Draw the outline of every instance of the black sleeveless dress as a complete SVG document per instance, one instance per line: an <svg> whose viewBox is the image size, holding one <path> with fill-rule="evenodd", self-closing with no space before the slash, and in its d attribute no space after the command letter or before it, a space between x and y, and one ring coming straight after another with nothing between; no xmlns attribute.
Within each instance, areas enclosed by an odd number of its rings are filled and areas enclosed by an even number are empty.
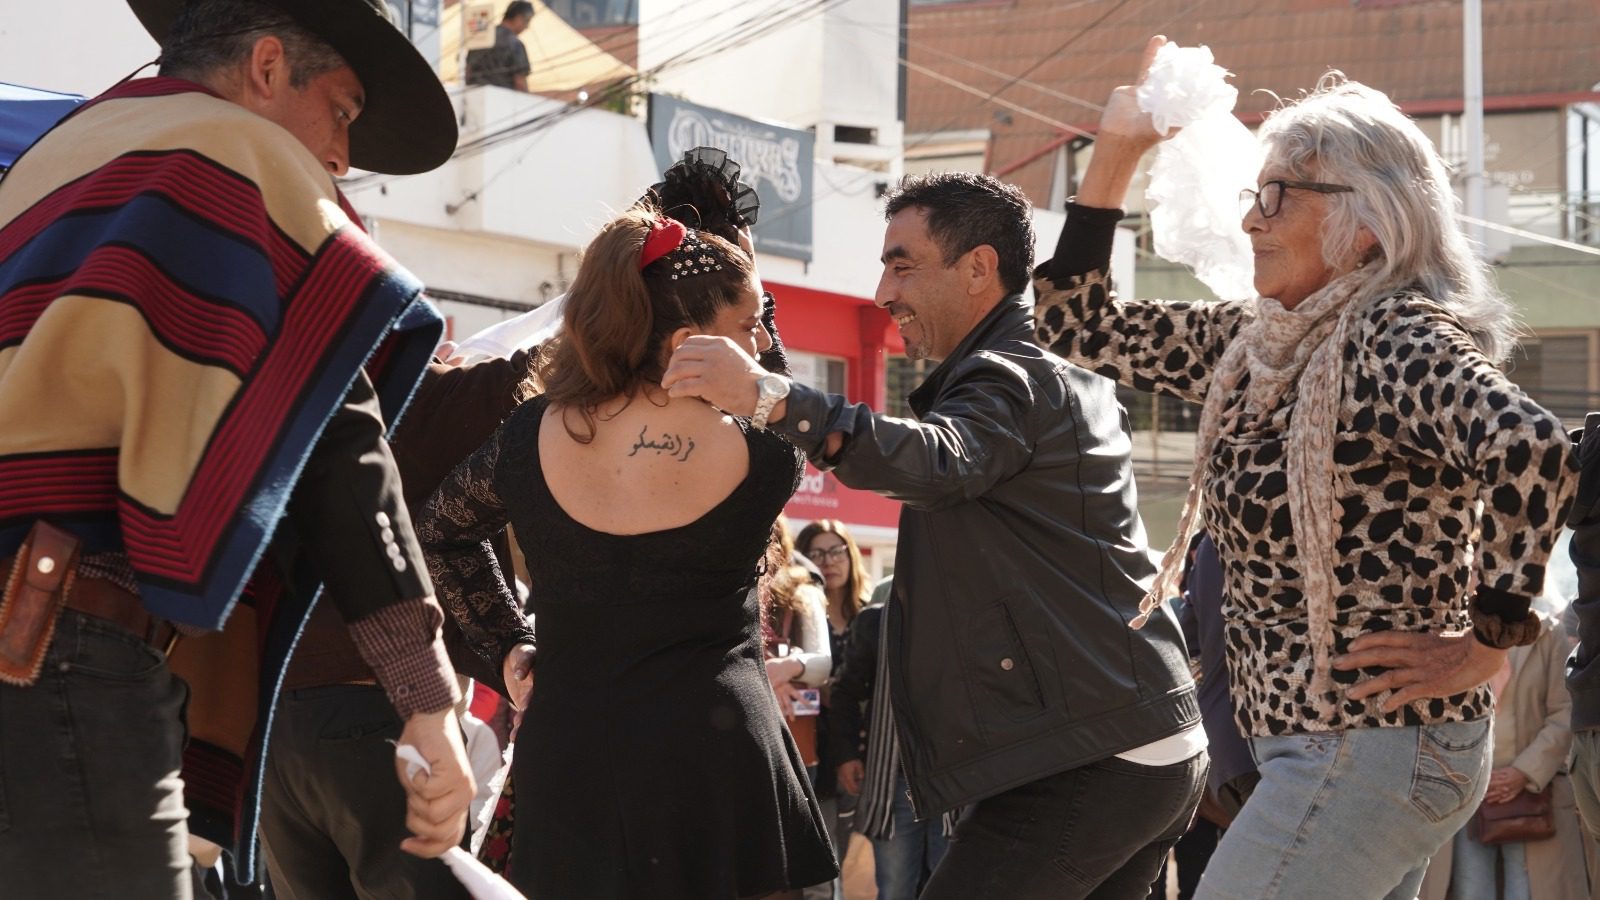
<svg viewBox="0 0 1600 900"><path fill-rule="evenodd" d="M489 442L457 469L428 504L421 527L439 597L462 625L470 644L496 664L524 632L499 576L478 545L509 519L528 562L538 644L535 689L517 740L512 772L516 793L510 880L536 900L619 898L739 899L829 881L838 871L815 798L765 675L756 583L772 524L797 485L801 463L787 441L741 422L750 454L749 474L727 498L690 525L626 537L595 531L575 521L554 501L540 465L537 437L546 404L537 398L520 407Z"/></svg>

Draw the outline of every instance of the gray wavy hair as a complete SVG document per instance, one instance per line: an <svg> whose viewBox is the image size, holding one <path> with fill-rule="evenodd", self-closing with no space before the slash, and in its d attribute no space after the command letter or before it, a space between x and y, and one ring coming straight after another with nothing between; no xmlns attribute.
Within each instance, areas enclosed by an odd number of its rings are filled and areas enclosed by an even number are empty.
<svg viewBox="0 0 1600 900"><path fill-rule="evenodd" d="M1258 133L1270 164L1280 165L1298 178L1349 185L1354 192L1331 195L1323 236L1323 258L1332 267L1343 268L1354 258L1359 228L1365 227L1377 238L1373 286L1387 293L1418 283L1430 299L1452 312L1488 359L1502 362L1516 346L1516 328L1512 307L1495 287L1487 266L1476 257L1457 220L1460 205L1442 160L1426 136L1385 94L1329 71L1311 94L1274 112Z"/></svg>

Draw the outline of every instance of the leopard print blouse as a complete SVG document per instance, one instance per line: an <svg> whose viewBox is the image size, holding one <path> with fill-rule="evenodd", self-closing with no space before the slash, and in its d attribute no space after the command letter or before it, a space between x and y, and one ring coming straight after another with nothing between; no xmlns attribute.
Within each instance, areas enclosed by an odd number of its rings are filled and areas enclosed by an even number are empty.
<svg viewBox="0 0 1600 900"><path fill-rule="evenodd" d="M1576 484L1571 447L1558 419L1532 401L1480 352L1450 313L1413 291L1376 301L1342 351L1346 363L1334 450L1340 538L1336 542L1334 656L1361 634L1385 630L1434 631L1472 627L1496 646L1518 643L1538 634L1527 605L1542 589L1545 565ZM1203 522L1218 547L1225 571L1225 638L1235 711L1242 733L1257 736L1472 720L1489 715L1493 702L1486 686L1447 698L1418 701L1390 714L1379 709L1387 693L1356 702L1341 695L1348 685L1382 670L1333 671L1336 693L1316 704L1308 694L1312 654L1287 492L1284 439L1298 399L1292 387L1265 418L1235 417L1206 466L1201 496ZM1036 278L1036 330L1039 343L1081 366L1134 387L1201 404L1224 348L1253 312L1244 302L1121 301L1103 269L1078 275ZM1241 403L1247 373L1227 403Z"/></svg>

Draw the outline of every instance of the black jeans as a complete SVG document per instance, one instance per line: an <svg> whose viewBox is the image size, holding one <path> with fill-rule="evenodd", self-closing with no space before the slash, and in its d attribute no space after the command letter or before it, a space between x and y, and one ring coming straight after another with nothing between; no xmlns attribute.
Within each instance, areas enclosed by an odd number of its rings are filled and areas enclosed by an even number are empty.
<svg viewBox="0 0 1600 900"><path fill-rule="evenodd" d="M261 837L274 896L280 900L333 900L355 898L466 900L466 891L439 859L419 859L401 850L399 844L411 835L405 826L406 798L396 773L392 740L399 738L404 725L380 687L363 685L339 685L289 691L279 698L269 747L262 799Z"/></svg>
<svg viewBox="0 0 1600 900"><path fill-rule="evenodd" d="M1203 752L1191 760L1157 768L1110 758L1040 779L978 802L959 820L947 853L934 873L920 900L1047 900L1145 898L1167 852L1187 830L1203 792L1208 759Z"/></svg>
<svg viewBox="0 0 1600 900"><path fill-rule="evenodd" d="M69 610L63 612L38 681L26 688L0 684L0 894L9 900L116 898L120 900L190 900L190 861L180 773L188 686L170 673L163 657L129 632Z"/></svg>
<svg viewBox="0 0 1600 900"><path fill-rule="evenodd" d="M1201 877L1219 841L1221 829L1203 817L1197 817L1187 833L1180 838L1169 857L1177 872L1178 900L1191 900L1197 891ZM1151 887L1149 900L1167 900L1168 861L1164 860L1157 876Z"/></svg>

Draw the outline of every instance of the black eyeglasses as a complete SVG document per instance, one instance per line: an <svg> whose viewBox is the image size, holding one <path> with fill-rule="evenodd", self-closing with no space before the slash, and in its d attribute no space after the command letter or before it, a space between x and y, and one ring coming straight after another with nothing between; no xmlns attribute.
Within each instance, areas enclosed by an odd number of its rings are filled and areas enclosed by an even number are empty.
<svg viewBox="0 0 1600 900"><path fill-rule="evenodd" d="M1295 189L1308 190L1324 194L1350 192L1355 191L1352 187L1344 185L1278 179L1266 182L1258 189L1244 188L1239 195L1239 205L1241 218L1248 215L1252 207L1258 210L1264 218L1270 218L1278 214L1281 208L1283 194L1285 189Z"/></svg>
<svg viewBox="0 0 1600 900"><path fill-rule="evenodd" d="M848 557L849 551L847 545L836 545L836 546L824 549L820 548L809 551L806 556L814 562L819 564L823 563L843 560Z"/></svg>

